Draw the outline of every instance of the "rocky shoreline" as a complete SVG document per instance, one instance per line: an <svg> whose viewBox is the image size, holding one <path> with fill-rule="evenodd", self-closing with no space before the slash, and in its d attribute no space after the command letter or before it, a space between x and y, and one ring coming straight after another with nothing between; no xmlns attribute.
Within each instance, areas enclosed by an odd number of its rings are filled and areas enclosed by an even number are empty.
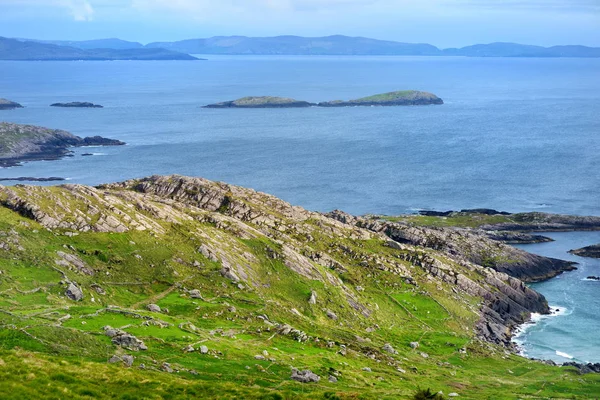
<svg viewBox="0 0 600 400"><path fill-rule="evenodd" d="M600 244L596 244L596 245L587 246L579 249L575 249L570 251L570 253L581 257L598 258L600 258Z"/></svg>
<svg viewBox="0 0 600 400"><path fill-rule="evenodd" d="M71 154L70 148L74 147L95 146L118 146L126 144L119 140L104 138L99 136L87 137L83 138L62 130L55 130L37 126L8 123L2 122L0 125L0 167L9 167L16 166L25 161L56 160Z"/></svg>

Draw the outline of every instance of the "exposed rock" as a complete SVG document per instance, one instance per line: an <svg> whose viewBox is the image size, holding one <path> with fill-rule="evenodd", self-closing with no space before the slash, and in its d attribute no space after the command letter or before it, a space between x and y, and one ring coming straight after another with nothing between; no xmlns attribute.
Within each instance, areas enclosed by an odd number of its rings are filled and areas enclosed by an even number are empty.
<svg viewBox="0 0 600 400"><path fill-rule="evenodd" d="M88 102L70 102L68 103L54 103L49 106L53 107L74 108L103 108L103 106L95 104Z"/></svg>
<svg viewBox="0 0 600 400"><path fill-rule="evenodd" d="M295 367L292 371L291 379L302 383L319 382L320 380L320 376L316 375L316 374L309 370L298 371Z"/></svg>
<svg viewBox="0 0 600 400"><path fill-rule="evenodd" d="M589 276L585 279L591 280L600 281L600 277L598 276Z"/></svg>
<svg viewBox="0 0 600 400"><path fill-rule="evenodd" d="M194 290L190 290L188 293L190 297L190 298L195 299L202 299L202 296L200 290L196 289L192 289Z"/></svg>
<svg viewBox="0 0 600 400"><path fill-rule="evenodd" d="M161 312L161 309L158 305L154 304L148 304L146 307L148 311L159 313Z"/></svg>
<svg viewBox="0 0 600 400"><path fill-rule="evenodd" d="M84 296L82 290L77 286L74 283L70 282L65 292L65 295L70 299L74 301L80 301L82 300Z"/></svg>
<svg viewBox="0 0 600 400"><path fill-rule="evenodd" d="M70 153L69 148L74 147L97 145L105 146L124 145L121 141L103 138L98 136L85 138L78 137L66 131L49 129L36 126L0 122L0 165L5 167L17 165L22 161L45 160L55 160L64 157Z"/></svg>
<svg viewBox="0 0 600 400"><path fill-rule="evenodd" d="M123 362L127 367L131 367L133 364L134 360L134 356L130 355L123 355L122 358Z"/></svg>
<svg viewBox="0 0 600 400"><path fill-rule="evenodd" d="M587 363L587 364L572 362L567 362L562 364L563 367L572 367L576 368L579 372L581 374L596 373L600 373L600 363Z"/></svg>
<svg viewBox="0 0 600 400"><path fill-rule="evenodd" d="M105 327L105 334L110 337L112 337L112 343L132 351L147 350L147 346L140 340L136 337L123 331L119 330L115 330L109 327Z"/></svg>
<svg viewBox="0 0 600 400"><path fill-rule="evenodd" d="M330 375L328 379L329 382L333 383L337 383L338 381L338 380L335 376L331 375Z"/></svg>
<svg viewBox="0 0 600 400"><path fill-rule="evenodd" d="M55 261L57 265L66 267L70 269L74 269L78 272L90 276L94 275L94 271L84 262L78 257L72 254L65 253L61 251L57 251L58 258L60 259Z"/></svg>
<svg viewBox="0 0 600 400"><path fill-rule="evenodd" d="M364 367L363 366L362 371L368 372L372 372L371 368L369 367Z"/></svg>
<svg viewBox="0 0 600 400"><path fill-rule="evenodd" d="M332 311L331 310L327 310L326 313L327 317L333 320L337 320L338 318L336 314Z"/></svg>
<svg viewBox="0 0 600 400"><path fill-rule="evenodd" d="M312 305L316 304L317 300L317 294L314 290L310 292L312 293L311 294L309 300L309 304L313 304Z"/></svg>
<svg viewBox="0 0 600 400"><path fill-rule="evenodd" d="M596 244L596 245L587 246L579 249L574 250L570 250L569 252L575 255L582 257L596 258L600 258L600 244Z"/></svg>
<svg viewBox="0 0 600 400"><path fill-rule="evenodd" d="M545 236L528 234L528 233L515 232L499 231L482 231L489 239L502 242L508 244L531 244L540 243L551 242L554 240Z"/></svg>
<svg viewBox="0 0 600 400"><path fill-rule="evenodd" d="M410 347L413 349L417 349L419 346L419 342L410 342Z"/></svg>
<svg viewBox="0 0 600 400"><path fill-rule="evenodd" d="M393 348L391 344L387 343L383 346L382 350L387 352L391 354L397 354L397 351Z"/></svg>
<svg viewBox="0 0 600 400"><path fill-rule="evenodd" d="M14 178L0 178L0 181L19 181L40 182L45 182L60 181L64 181L65 179L66 178L56 177L41 178L31 177L16 177Z"/></svg>
<svg viewBox="0 0 600 400"><path fill-rule="evenodd" d="M173 373L174 371L170 364L166 362L161 365L161 369L165 372L169 373Z"/></svg>

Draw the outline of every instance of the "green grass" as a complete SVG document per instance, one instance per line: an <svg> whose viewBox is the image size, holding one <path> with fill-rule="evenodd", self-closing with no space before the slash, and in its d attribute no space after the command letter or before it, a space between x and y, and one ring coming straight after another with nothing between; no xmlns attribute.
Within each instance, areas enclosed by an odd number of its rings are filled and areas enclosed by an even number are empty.
<svg viewBox="0 0 600 400"><path fill-rule="evenodd" d="M82 233L74 237L65 236L61 230L50 231L15 213L0 207L0 232L10 232L21 247L0 251L0 398L41 399L69 398L176 399L182 398L265 399L323 399L335 396L344 399L410 399L418 387L460 393L460 399L589 399L600 395L599 375L578 375L574 370L557 368L505 353L503 348L476 340L472 329L480 317L473 311L482 299L453 293L448 283L427 280L427 272L403 260L404 252L389 248L381 238L353 238L351 230L332 235L319 221L307 220L299 231L279 225L300 254L325 253L345 268L339 271L310 261L311 268L323 281L300 275L285 263L283 243L264 233L250 239L228 226L192 220L176 223L157 220L164 232L131 231L124 233ZM91 277L60 266L69 279L78 283L84 291L84 300L76 303L65 298L63 278L55 268L56 250L74 254L95 271ZM226 253L230 262L244 264L250 278L241 287L220 275L221 264L204 258L197 248L206 243ZM144 341L149 350L133 352L115 347L102 329L107 325L122 329ZM300 384L290 379L291 367L311 370L323 377L318 384ZM276 324L287 324L306 333L310 339L303 343L277 333ZM136 357L132 368L106 362L112 355L128 353ZM348 303L348 293L370 313L368 317ZM394 268L407 270L419 285L410 285ZM183 351L188 345L209 347L209 354ZM457 264L452 267L474 279L482 279L473 272ZM168 312L152 313L145 307L152 302ZM203 299L192 299L186 291L198 288ZM399 354L388 354L381 349L389 342ZM170 374L161 370L164 361L178 371ZM54 187L51 192L70 202L70 197ZM317 293L317 305L307 303L312 290ZM338 315L337 321L326 317L326 309ZM408 346L412 340L421 343L417 351ZM339 375L337 384L327 381L331 374ZM267 361L254 358L268 351ZM100 286L106 294L96 293L95 285ZM340 354L341 344L347 347L346 355ZM271 324L258 317L266 314Z"/></svg>

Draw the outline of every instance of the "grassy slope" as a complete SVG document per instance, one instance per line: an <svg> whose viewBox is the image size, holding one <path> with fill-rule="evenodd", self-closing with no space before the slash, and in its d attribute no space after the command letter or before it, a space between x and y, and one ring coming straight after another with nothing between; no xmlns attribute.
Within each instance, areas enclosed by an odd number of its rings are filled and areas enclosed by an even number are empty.
<svg viewBox="0 0 600 400"><path fill-rule="evenodd" d="M343 398L407 398L419 386L460 393L462 399L567 398L586 399L600 394L599 375L578 376L573 370L556 368L507 354L501 348L476 341L471 329L478 317L473 311L478 299L452 295L451 288L428 281L423 271L411 271L420 284L417 290L395 274L360 265L360 258L335 250L342 244L356 255L397 253L377 239L332 238L315 230L311 244L313 250L329 249L349 271L339 276L349 286L362 285L361 301L377 311L368 319L348 306L341 291L295 274L272 254L280 252L280 245L265 237L242 239L228 230L211 224L194 221L175 223L161 222L166 234L143 232L109 233L82 233L70 238L58 230L51 232L5 208L0 208L0 242L6 244L0 253L0 398L188 398L326 398L332 392ZM204 257L196 249L207 237L219 240L227 250L252 254L257 277L269 287L241 288L219 275L220 264ZM121 353L101 331L104 325L120 327L144 340L149 351L133 353L136 357L133 369L106 363L110 355ZM59 267L72 280L84 287L85 299L77 304L64 298L60 272L55 269L56 250L75 254L97 272L91 277ZM313 338L303 343L278 334L256 316L266 313L270 320L290 324ZM323 377L319 384L300 384L289 379L291 366L310 369ZM167 322L169 327L145 326L142 319L112 311L103 311L109 305ZM145 312L145 305L152 302L169 309L169 314ZM210 349L209 355L181 351L190 344L198 348L202 343ZM164 361L183 372L169 374L158 370ZM191 299L182 288L199 289L204 299ZM400 354L390 355L380 350L385 343L391 343ZM306 302L312 289L319 295L316 306ZM90 286L95 283L106 289L106 295L98 295ZM325 307L341 317L335 322L325 316ZM253 358L266 350L275 362ZM349 346L347 356L339 355L339 343ZM328 383L328 374L339 374L338 383ZM419 350L409 348L410 341L420 341ZM72 316L61 324L57 320L68 315ZM197 376L183 370L197 370ZM198 328L190 330L188 322ZM294 307L302 316L292 313Z"/></svg>

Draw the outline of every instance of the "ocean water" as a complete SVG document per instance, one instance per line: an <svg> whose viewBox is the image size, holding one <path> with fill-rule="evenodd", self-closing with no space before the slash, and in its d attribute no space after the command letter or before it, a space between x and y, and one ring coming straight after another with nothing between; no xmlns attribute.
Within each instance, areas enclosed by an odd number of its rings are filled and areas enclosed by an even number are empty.
<svg viewBox="0 0 600 400"><path fill-rule="evenodd" d="M332 57L208 56L204 62L159 61L155 62L0 62L0 95L27 106L23 109L0 112L0 120L64 129L80 136L100 135L125 141L128 146L75 149L73 157L47 162L31 162L19 167L0 169L0 178L23 176L68 178L71 183L97 184L157 174L183 174L224 181L264 191L311 210L328 211L338 208L351 213L399 214L422 209L442 210L485 207L514 212L537 211L600 216L600 65L600 59L574 59L390 57ZM543 319L520 336L528 355L565 361L557 351L579 360L600 361L600 344L597 339L600 283L582 281L580 275L600 267L592 261L583 260L582 269L534 287L549 297L550 304L561 307L562 315ZM252 95L284 96L313 102L355 98L399 89L415 89L433 92L444 99L444 106L228 110L199 108L207 104ZM575 233L557 237L556 242L526 248L567 259L567 249L600 242L600 236ZM60 109L47 107L53 102L88 101L105 105L105 109Z"/></svg>
<svg viewBox="0 0 600 400"><path fill-rule="evenodd" d="M576 271L568 272L550 280L529 285L534 289L544 294L554 314L550 316L535 315L533 319L535 323L523 326L516 340L525 355L541 359L551 359L557 362L600 362L600 316L600 281L588 280L588 276L600 276L600 259L577 257L566 252L572 249L579 248L585 245L600 243L600 232L563 232L544 234L553 238L556 242L516 246L533 253L578 262Z"/></svg>

